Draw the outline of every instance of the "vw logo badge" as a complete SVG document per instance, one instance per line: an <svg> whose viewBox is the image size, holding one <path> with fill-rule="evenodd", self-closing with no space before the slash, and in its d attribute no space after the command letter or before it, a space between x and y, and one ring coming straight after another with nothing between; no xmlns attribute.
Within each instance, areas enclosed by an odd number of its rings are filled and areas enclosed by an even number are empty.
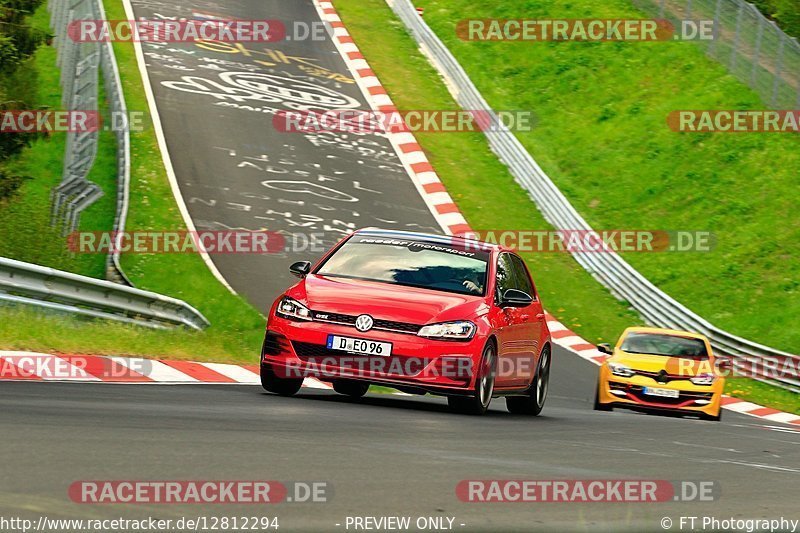
<svg viewBox="0 0 800 533"><path fill-rule="evenodd" d="M370 330L373 326L373 319L370 315L362 314L357 317L355 322L355 326L357 330L364 332Z"/></svg>

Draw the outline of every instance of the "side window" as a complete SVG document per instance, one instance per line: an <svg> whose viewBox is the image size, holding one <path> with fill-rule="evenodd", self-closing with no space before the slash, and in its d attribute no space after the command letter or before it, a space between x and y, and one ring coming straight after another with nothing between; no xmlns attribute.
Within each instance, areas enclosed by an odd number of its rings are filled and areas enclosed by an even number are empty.
<svg viewBox="0 0 800 533"><path fill-rule="evenodd" d="M506 253L501 253L498 259L497 270L497 288L501 296L507 289L516 288L515 275L515 269L510 254Z"/></svg>
<svg viewBox="0 0 800 533"><path fill-rule="evenodd" d="M523 260L519 257L514 255L511 259L514 265L515 276L516 284L515 288L523 291L535 298L536 297L534 289Z"/></svg>

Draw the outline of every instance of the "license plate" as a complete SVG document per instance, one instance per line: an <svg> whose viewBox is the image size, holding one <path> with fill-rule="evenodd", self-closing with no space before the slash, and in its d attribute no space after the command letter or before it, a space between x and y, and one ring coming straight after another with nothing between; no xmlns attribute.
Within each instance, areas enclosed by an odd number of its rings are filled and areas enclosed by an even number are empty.
<svg viewBox="0 0 800 533"><path fill-rule="evenodd" d="M649 387L645 387L643 391L645 395L672 398L679 398L679 391L677 390L666 389Z"/></svg>
<svg viewBox="0 0 800 533"><path fill-rule="evenodd" d="M327 349L336 350L362 354L382 356L387 357L391 355L392 343L338 336L334 335L328 335L327 342Z"/></svg>

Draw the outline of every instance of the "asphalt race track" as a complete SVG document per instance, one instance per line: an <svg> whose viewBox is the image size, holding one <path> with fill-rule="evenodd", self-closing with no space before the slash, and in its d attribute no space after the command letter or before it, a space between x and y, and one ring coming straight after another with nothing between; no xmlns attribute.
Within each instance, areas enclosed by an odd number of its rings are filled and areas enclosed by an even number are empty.
<svg viewBox="0 0 800 533"><path fill-rule="evenodd" d="M291 261L313 259L350 231L364 226L440 232L438 225L412 183L386 137L375 134L350 135L332 132L313 134L282 132L273 125L274 110L370 109L331 40L318 41L227 44L170 43L142 43L144 57L175 174L189 212L198 230L268 230L291 234L304 233L287 253L213 255L214 263L232 287L264 311L292 279L286 268ZM291 28L295 21L321 23L311 1L256 0L216 2L184 0L132 0L135 17L158 18L202 16L221 16L245 19L279 19ZM317 248L304 244L318 236Z"/></svg>
<svg viewBox="0 0 800 533"><path fill-rule="evenodd" d="M442 398L372 394L357 403L329 391L303 389L295 399L273 396L254 386L76 384L0 382L0 433L5 454L0 487L0 516L82 518L265 515L279 517L282 531L344 531L347 516L444 516L454 518L454 529L464 531L660 531L662 517L671 517L676 527L680 516L798 518L797 490L800 485L800 429L725 411L721 423L620 411L601 413L591 410L597 367L556 346L548 402L541 418L526 418L507 414L503 400L496 400L484 418L450 414ZM275 131L269 110L293 104L367 107L331 41L248 44L249 52L202 48L195 45L144 45L146 62L177 181L197 229L262 229L323 233L325 246L350 229L369 226L430 231L439 229L384 137L308 136ZM327 503L281 503L273 506L79 505L68 499L67 488L76 480L234 480L325 481L333 488ZM654 503L462 503L456 496L456 484L465 479L626 479L717 481L722 493L716 502ZM230 284L262 310L293 280L286 269L290 261L315 258L319 252L296 250L283 254L215 256L213 261ZM234 17L310 21L319 20L311 1L239 0L222 2L139 0L133 2L136 17L189 17L204 13Z"/></svg>
<svg viewBox="0 0 800 533"><path fill-rule="evenodd" d="M720 423L618 411L601 414L590 409L595 366L558 349L554 356L553 383L543 416L529 419L507 414L503 400L496 400L486 417L451 415L442 399L371 394L357 404L331 392L304 390L295 399L272 396L255 386L232 386L3 383L0 387L0 426L6 457L0 489L0 516L123 517L254 514L253 506L81 505L70 502L65 491L72 481L109 479L326 481L333 486L333 498L327 503L284 503L258 508L258 513L280 517L281 531L342 530L346 516L451 516L462 531L658 530L663 516L797 517L796 491L800 481L800 432L784 426L767 426L753 418L726 411ZM462 503L456 498L455 485L462 479L563 479L621 479L718 480L722 499L712 503Z"/></svg>

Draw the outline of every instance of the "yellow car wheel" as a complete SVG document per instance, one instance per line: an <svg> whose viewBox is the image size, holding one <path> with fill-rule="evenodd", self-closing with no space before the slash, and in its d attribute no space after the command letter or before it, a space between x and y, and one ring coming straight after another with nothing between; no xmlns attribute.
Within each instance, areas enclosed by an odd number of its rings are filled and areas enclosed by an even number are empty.
<svg viewBox="0 0 800 533"><path fill-rule="evenodd" d="M613 406L610 404L604 404L600 402L599 397L599 392L600 388L599 384L597 385L594 403L594 410L599 411L604 411L608 412L613 410Z"/></svg>

